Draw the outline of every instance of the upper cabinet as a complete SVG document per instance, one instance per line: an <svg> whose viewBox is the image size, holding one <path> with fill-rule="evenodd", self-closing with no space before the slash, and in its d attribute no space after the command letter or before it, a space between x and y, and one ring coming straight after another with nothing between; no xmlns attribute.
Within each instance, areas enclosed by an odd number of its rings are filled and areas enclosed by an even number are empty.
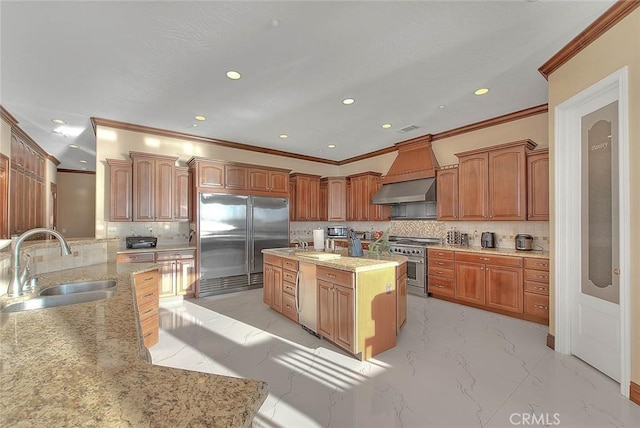
<svg viewBox="0 0 640 428"><path fill-rule="evenodd" d="M437 219L443 221L454 220L458 220L458 166L453 166L448 168L438 169L436 173L437 197Z"/></svg>
<svg viewBox="0 0 640 428"><path fill-rule="evenodd" d="M175 164L178 158L174 157L146 154L148 153L130 152L133 163L133 221L172 221L174 216L173 212L174 196Z"/></svg>
<svg viewBox="0 0 640 428"><path fill-rule="evenodd" d="M208 192L234 194L246 194L260 196L289 197L289 174L290 170L286 169L263 167L263 166L221 161L194 157L189 160L188 164L191 170L193 178L193 186L199 191L204 193Z"/></svg>
<svg viewBox="0 0 640 428"><path fill-rule="evenodd" d="M458 177L459 201L459 207L458 216L460 220L527 220L526 206L527 198L527 153L537 145L529 139L487 148L456 154L459 159Z"/></svg>
<svg viewBox="0 0 640 428"><path fill-rule="evenodd" d="M321 179L320 190L320 220L331 221L345 221L347 218L347 181L346 177L326 177Z"/></svg>
<svg viewBox="0 0 640 428"><path fill-rule="evenodd" d="M110 221L117 222L132 221L132 161L126 160L106 159L109 169L109 173Z"/></svg>
<svg viewBox="0 0 640 428"><path fill-rule="evenodd" d="M376 172L370 172L370 171L349 176L349 191L347 197L347 220L352 221L385 221L389 220L390 214L390 208L386 205L376 205L372 204L372 199L381 186L381 174Z"/></svg>
<svg viewBox="0 0 640 428"><path fill-rule="evenodd" d="M320 207L320 176L300 173L295 173L290 175L290 179L292 184L292 191L295 196L295 203L293 211L292 221L316 221L320 220L319 205Z"/></svg>
<svg viewBox="0 0 640 428"><path fill-rule="evenodd" d="M549 217L549 171L548 148L530 153L527 157L528 211L528 220L537 221L548 221Z"/></svg>
<svg viewBox="0 0 640 428"><path fill-rule="evenodd" d="M189 169L186 167L175 167L174 196L174 220L190 220L190 182Z"/></svg>

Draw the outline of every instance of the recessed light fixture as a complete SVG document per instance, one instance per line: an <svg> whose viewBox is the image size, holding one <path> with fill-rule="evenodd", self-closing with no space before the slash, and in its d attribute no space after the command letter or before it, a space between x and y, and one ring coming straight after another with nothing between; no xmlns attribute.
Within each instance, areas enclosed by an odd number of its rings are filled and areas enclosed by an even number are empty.
<svg viewBox="0 0 640 428"><path fill-rule="evenodd" d="M387 129L391 128L393 126L389 123L386 123L382 125L382 128Z"/></svg>
<svg viewBox="0 0 640 428"><path fill-rule="evenodd" d="M199 121L205 121L206 119L206 117L202 115L196 115L194 118Z"/></svg>
<svg viewBox="0 0 640 428"><path fill-rule="evenodd" d="M283 139L287 139L288 137L288 135L286 134L281 134L280 133L279 138Z"/></svg>
<svg viewBox="0 0 640 428"><path fill-rule="evenodd" d="M68 147L74 149L78 149L79 147L78 145L74 144L69 144Z"/></svg>
<svg viewBox="0 0 640 428"><path fill-rule="evenodd" d="M439 109L444 109L445 107L445 105L439 105Z"/></svg>
<svg viewBox="0 0 640 428"><path fill-rule="evenodd" d="M66 124L66 122L60 119L52 119L52 122L58 124Z"/></svg>
<svg viewBox="0 0 640 428"><path fill-rule="evenodd" d="M342 103L346 105L350 105L354 103L355 101L355 99L351 98L346 98L344 99L343 99Z"/></svg>
<svg viewBox="0 0 640 428"><path fill-rule="evenodd" d="M336 147L336 145L334 144L330 144L329 143L328 148L332 149Z"/></svg>
<svg viewBox="0 0 640 428"><path fill-rule="evenodd" d="M80 160L79 162L83 164L86 164L87 162L87 160Z"/></svg>
<svg viewBox="0 0 640 428"><path fill-rule="evenodd" d="M237 80L241 78L242 77L240 73L236 71L231 70L226 73L226 75L227 77L232 80Z"/></svg>
<svg viewBox="0 0 640 428"><path fill-rule="evenodd" d="M195 123L191 125L193 126L191 127L196 127L199 125Z"/></svg>
<svg viewBox="0 0 640 428"><path fill-rule="evenodd" d="M478 95L483 95L489 92L489 89L487 88L480 88L475 91L474 94L480 96Z"/></svg>

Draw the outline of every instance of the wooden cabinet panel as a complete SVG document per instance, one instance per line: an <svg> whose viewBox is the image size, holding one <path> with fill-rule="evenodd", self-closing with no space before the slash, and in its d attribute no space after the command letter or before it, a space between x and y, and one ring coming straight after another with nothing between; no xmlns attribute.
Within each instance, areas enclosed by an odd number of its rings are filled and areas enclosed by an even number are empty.
<svg viewBox="0 0 640 428"><path fill-rule="evenodd" d="M279 193L283 195L288 193L289 174L285 171L270 171L269 175L270 191L273 193Z"/></svg>
<svg viewBox="0 0 640 428"><path fill-rule="evenodd" d="M523 145L496 150L489 151L489 220L526 220L526 158L525 147Z"/></svg>
<svg viewBox="0 0 640 428"><path fill-rule="evenodd" d="M319 220L324 221L328 221L328 184L326 178L322 178L320 182L319 197Z"/></svg>
<svg viewBox="0 0 640 428"><path fill-rule="evenodd" d="M384 221L389 220L390 210L389 206L375 205L371 202L373 197L382 184L380 183L381 174L373 172L367 172L349 176L347 189L348 193L347 203L348 205L346 209L347 220L356 221Z"/></svg>
<svg viewBox="0 0 640 428"><path fill-rule="evenodd" d="M170 261L168 262L162 262L158 263L159 279L159 297L175 296L175 261Z"/></svg>
<svg viewBox="0 0 640 428"><path fill-rule="evenodd" d="M348 350L353 351L354 337L354 293L353 289L336 285L333 290L335 302L335 335L334 339L335 343L343 347Z"/></svg>
<svg viewBox="0 0 640 428"><path fill-rule="evenodd" d="M333 286L331 283L318 279L317 283L318 289L318 333L322 336L330 340L334 341L334 311Z"/></svg>
<svg viewBox="0 0 640 428"><path fill-rule="evenodd" d="M249 168L249 190L256 192L265 192L277 194L280 196L286 196L289 192L288 184L289 182L289 175L287 171L273 170L266 168Z"/></svg>
<svg viewBox="0 0 640 428"><path fill-rule="evenodd" d="M454 251L445 250L429 249L428 251L428 255L429 259L434 258L449 260L453 260L454 258Z"/></svg>
<svg viewBox="0 0 640 428"><path fill-rule="evenodd" d="M536 258L524 258L524 267L529 269L533 269L545 271L549 271L549 261L548 259Z"/></svg>
<svg viewBox="0 0 640 428"><path fill-rule="evenodd" d="M524 292L535 293L549 296L549 285L547 284L534 281L529 281L525 279L524 284Z"/></svg>
<svg viewBox="0 0 640 428"><path fill-rule="evenodd" d="M274 280L274 276L273 267L265 262L263 268L263 302L271 307L272 307L273 298Z"/></svg>
<svg viewBox="0 0 640 428"><path fill-rule="evenodd" d="M461 252L455 252L455 261L465 261L474 263L518 267L523 267L523 261L521 257L483 254L459 251Z"/></svg>
<svg viewBox="0 0 640 428"><path fill-rule="evenodd" d="M472 263L456 261L456 273L455 298L461 300L482 305L485 305L485 271L484 265Z"/></svg>
<svg viewBox="0 0 640 428"><path fill-rule="evenodd" d="M140 329L144 345L148 348L152 346L158 342L159 327L158 306L159 308L158 291L158 271L154 270L133 275L133 285L135 292L136 307L138 314L138 321L140 324Z"/></svg>
<svg viewBox="0 0 640 428"><path fill-rule="evenodd" d="M282 309L283 280L282 259L279 257L265 254L263 266L263 302L269 305L273 309L281 313Z"/></svg>
<svg viewBox="0 0 640 428"><path fill-rule="evenodd" d="M458 212L460 220L486 220L488 217L488 153L481 153L472 155L459 157L459 208Z"/></svg>
<svg viewBox="0 0 640 428"><path fill-rule="evenodd" d="M137 253L132 253L118 254L116 259L117 263L153 263L155 260L155 254L152 252L139 252Z"/></svg>
<svg viewBox="0 0 640 428"><path fill-rule="evenodd" d="M137 152L129 152L133 163L133 221L172 221L174 217L174 207L175 163L178 158Z"/></svg>
<svg viewBox="0 0 640 428"><path fill-rule="evenodd" d="M195 292L195 260L178 260L176 263L176 295L193 295Z"/></svg>
<svg viewBox="0 0 640 428"><path fill-rule="evenodd" d="M524 278L525 280L534 281L545 283L549 283L549 272L545 271L540 271L529 269L525 269L525 273Z"/></svg>
<svg viewBox="0 0 640 428"><path fill-rule="evenodd" d="M274 283L273 291L273 295L272 308L278 312L282 313L282 296L283 292L282 283L283 285L282 278L282 268L278 267L273 267L273 285Z"/></svg>
<svg viewBox="0 0 640 428"><path fill-rule="evenodd" d="M133 221L154 221L154 197L155 193L154 184L154 173L155 171L153 158L133 158Z"/></svg>
<svg viewBox="0 0 640 428"><path fill-rule="evenodd" d="M282 294L282 314L293 321L297 323L298 321L298 315L295 304L295 300L293 296L289 294Z"/></svg>
<svg viewBox="0 0 640 428"><path fill-rule="evenodd" d="M528 213L528 220L541 221L548 221L549 217L549 168L548 149L543 151L531 153L527 157L527 179L528 199L527 203Z"/></svg>
<svg viewBox="0 0 640 428"><path fill-rule="evenodd" d="M405 266L404 273L397 275L396 281L397 295L396 313L397 317L396 324L396 335L400 329L405 323L407 319L407 283L406 262L402 265ZM401 270L398 267L397 270Z"/></svg>
<svg viewBox="0 0 640 428"><path fill-rule="evenodd" d="M525 293L524 298L525 314L526 314L539 319L544 323L548 323L549 317L549 297L542 295L530 293Z"/></svg>
<svg viewBox="0 0 640 428"><path fill-rule="evenodd" d="M110 220L115 222L132 221L132 162L124 160L107 159L107 163L109 167L109 183L110 187L109 194Z"/></svg>
<svg viewBox="0 0 640 428"><path fill-rule="evenodd" d="M243 190L248 189L248 170L246 167L234 165L225 165L225 188L230 189L234 189Z"/></svg>
<svg viewBox="0 0 640 428"><path fill-rule="evenodd" d="M175 170L175 160L167 160L159 159L155 161L154 202L155 202L154 211L154 219L157 221L171 221L174 217L173 209L174 205L174 192Z"/></svg>
<svg viewBox="0 0 640 428"><path fill-rule="evenodd" d="M511 312L518 313L523 313L523 284L522 269L518 268L491 265L486 267L486 306Z"/></svg>
<svg viewBox="0 0 640 428"><path fill-rule="evenodd" d="M322 266L317 266L316 271L316 275L318 279L335 284L350 288L354 288L353 277L353 272L345 271L329 268Z"/></svg>
<svg viewBox="0 0 640 428"><path fill-rule="evenodd" d="M294 217L290 220L305 221L314 221L319 220L320 179L320 176L296 173L291 175L291 179L293 182L293 190L295 193L294 206Z"/></svg>
<svg viewBox="0 0 640 428"><path fill-rule="evenodd" d="M249 171L249 188L250 190L266 192L270 190L269 175L269 170L252 168Z"/></svg>
<svg viewBox="0 0 640 428"><path fill-rule="evenodd" d="M190 220L190 180L188 167L175 167L175 177L174 188L175 192L174 203L174 220Z"/></svg>
<svg viewBox="0 0 640 428"><path fill-rule="evenodd" d="M211 189L217 189L224 188L225 184L224 180L225 176L224 164L222 163L203 161L198 161L197 166L197 177L198 175L197 183L199 187Z"/></svg>
<svg viewBox="0 0 640 428"><path fill-rule="evenodd" d="M458 207L459 203L458 198L458 168L450 168L438 170L436 175L437 197L437 219L443 221L458 220Z"/></svg>
<svg viewBox="0 0 640 428"><path fill-rule="evenodd" d="M430 276L428 285L429 289L429 293L433 294L446 296L450 297L454 297L454 280L452 279L445 278L433 276Z"/></svg>

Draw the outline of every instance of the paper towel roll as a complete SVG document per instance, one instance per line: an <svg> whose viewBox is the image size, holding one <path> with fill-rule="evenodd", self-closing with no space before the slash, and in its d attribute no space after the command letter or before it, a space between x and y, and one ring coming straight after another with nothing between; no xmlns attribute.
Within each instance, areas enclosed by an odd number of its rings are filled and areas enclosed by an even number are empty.
<svg viewBox="0 0 640 428"><path fill-rule="evenodd" d="M314 229L313 232L314 250L316 250L320 251L324 249L324 230L322 229Z"/></svg>

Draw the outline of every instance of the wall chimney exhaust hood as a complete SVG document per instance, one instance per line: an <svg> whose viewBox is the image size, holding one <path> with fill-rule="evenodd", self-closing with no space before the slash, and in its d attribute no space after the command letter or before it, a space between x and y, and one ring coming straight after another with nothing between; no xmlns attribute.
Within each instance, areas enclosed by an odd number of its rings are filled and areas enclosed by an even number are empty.
<svg viewBox="0 0 640 428"><path fill-rule="evenodd" d="M414 180L388 184L383 184L375 195L372 200L373 204L377 204L381 205L388 204L394 204L418 202L436 202L436 191L435 178L428 178L424 179Z"/></svg>

